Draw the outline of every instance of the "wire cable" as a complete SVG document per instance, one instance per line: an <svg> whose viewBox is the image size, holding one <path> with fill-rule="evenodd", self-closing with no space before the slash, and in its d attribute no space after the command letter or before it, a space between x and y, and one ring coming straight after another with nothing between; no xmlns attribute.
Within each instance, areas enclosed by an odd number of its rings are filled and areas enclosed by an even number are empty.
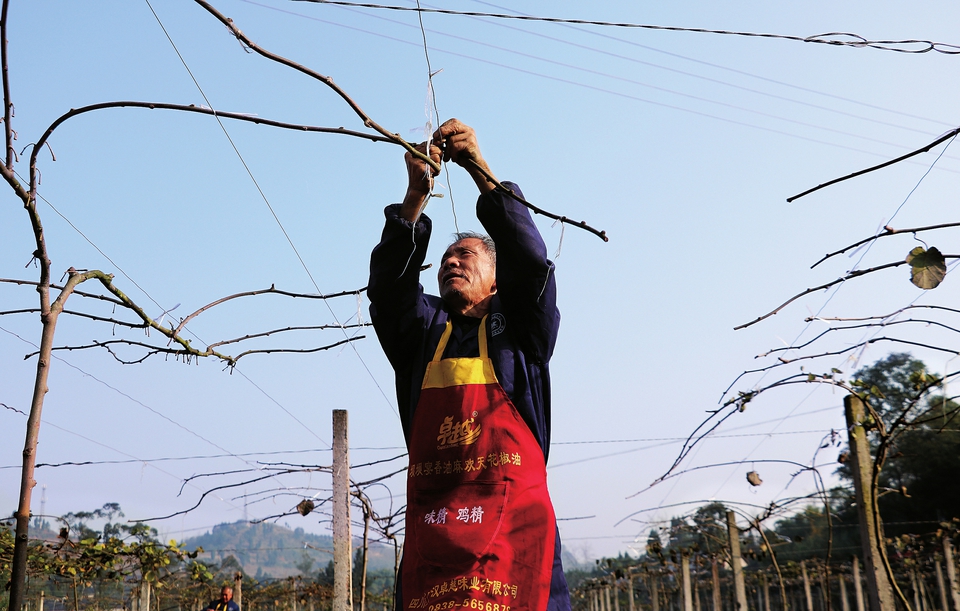
<svg viewBox="0 0 960 611"><path fill-rule="evenodd" d="M672 26L562 18L468 11L462 11L434 8L408 7L337 0L293 0L313 3L410 12L431 13L460 16L468 16L568 24L678 32L701 33L757 38L778 39L836 46L867 47L891 51L914 54L934 51L950 55L960 54L960 45L913 39L903 40L883 40L873 41L856 34L840 32L833 32L804 37L793 35ZM910 45L919 45L918 49L898 48ZM852 40L842 40L838 37L844 37Z"/></svg>
<svg viewBox="0 0 960 611"><path fill-rule="evenodd" d="M215 107L208 98L157 14L154 10L149 0L144 0L155 18L202 97L214 113L214 117L254 185L257 191L273 217L318 294L324 295L315 279L268 199L216 111ZM357 349L352 340L349 345L361 363L364 369L377 388L384 400L399 418L399 413L388 397ZM337 316L330 304L325 299L323 302L336 322L340 326L345 338L350 339L349 335Z"/></svg>

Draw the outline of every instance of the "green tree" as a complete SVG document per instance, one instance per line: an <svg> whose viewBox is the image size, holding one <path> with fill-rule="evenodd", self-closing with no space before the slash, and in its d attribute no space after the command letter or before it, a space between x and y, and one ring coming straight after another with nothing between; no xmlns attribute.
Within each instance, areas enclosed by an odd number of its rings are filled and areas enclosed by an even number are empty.
<svg viewBox="0 0 960 611"><path fill-rule="evenodd" d="M894 534L902 531L895 522L944 521L960 516L960 488L955 485L960 472L960 428L957 421L959 405L936 391L939 379L929 371L923 362L905 353L894 353L855 373L856 384L871 393L868 399L895 438L879 478L880 492L879 504L882 518L888 524L887 532ZM838 473L849 481L850 471L843 466ZM913 533L918 525L909 525Z"/></svg>

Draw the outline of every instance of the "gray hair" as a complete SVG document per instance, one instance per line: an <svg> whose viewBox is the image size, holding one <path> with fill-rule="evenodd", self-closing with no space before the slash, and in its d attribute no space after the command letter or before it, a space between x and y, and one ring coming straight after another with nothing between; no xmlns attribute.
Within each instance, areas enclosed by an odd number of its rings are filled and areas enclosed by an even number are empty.
<svg viewBox="0 0 960 611"><path fill-rule="evenodd" d="M495 244L491 237L482 233L471 231L466 231L462 232L453 233L453 240L450 245L454 244L465 239L477 239L481 241L485 250L490 257L493 263L496 264L497 257Z"/></svg>

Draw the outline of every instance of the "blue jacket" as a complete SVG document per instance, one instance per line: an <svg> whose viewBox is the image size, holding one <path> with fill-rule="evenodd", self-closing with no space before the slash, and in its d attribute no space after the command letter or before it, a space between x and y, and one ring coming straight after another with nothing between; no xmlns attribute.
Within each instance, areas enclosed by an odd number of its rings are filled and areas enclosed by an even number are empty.
<svg viewBox="0 0 960 611"><path fill-rule="evenodd" d="M550 438L550 388L548 363L553 353L560 321L556 300L555 267L546 257L546 247L527 209L511 197L492 191L479 197L476 215L497 247L496 292L487 321L490 353L498 379L547 456ZM380 242L373 251L368 291L372 321L380 342L395 371L398 403L405 438L409 442L410 428L426 366L432 357L450 315L439 297L425 293L419 281L419 271L424 261L432 226L430 219L423 214L415 226L398 216L401 207L396 203L385 208L386 222ZM457 345L459 334L455 332L446 353L465 350ZM471 324L460 317L454 317L455 327ZM475 334L467 333L463 336L475 344ZM518 186L504 183L521 195Z"/></svg>
<svg viewBox="0 0 960 611"><path fill-rule="evenodd" d="M499 382L534 435L547 459L550 442L550 383L548 363L553 354L561 317L556 305L555 265L547 258L546 247L526 207L503 193L492 191L478 197L477 217L497 247L496 277L497 293L493 298L486 328L490 355ZM440 298L425 293L419 279L433 223L424 214L415 225L399 217L399 203L385 208L386 221L381 240L372 253L368 291L372 321L382 347L394 369L400 417L407 445L426 367L433 356L448 319L453 321L454 330L444 356L478 356L476 320L449 314ZM571 604L561 562L561 542L557 530L551 589L548 611L569 611ZM511 183L503 183L521 197L520 188ZM402 600L398 582L397 599Z"/></svg>

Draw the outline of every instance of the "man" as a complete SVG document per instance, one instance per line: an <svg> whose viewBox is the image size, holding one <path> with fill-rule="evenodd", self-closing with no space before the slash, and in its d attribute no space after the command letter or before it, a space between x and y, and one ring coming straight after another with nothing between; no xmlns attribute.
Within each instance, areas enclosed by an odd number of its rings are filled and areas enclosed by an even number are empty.
<svg viewBox="0 0 960 611"><path fill-rule="evenodd" d="M407 153L408 187L402 204L388 205L382 239L372 253L369 293L373 323L384 351L395 370L401 421L409 453L405 544L396 596L398 610L442 611L456 607L489 611L569 611L570 600L560 561L560 541L553 509L547 492L545 467L550 435L550 394L548 362L553 352L559 326L554 267L527 209L512 197L497 191L478 167L493 175L481 154L473 129L452 118L436 131L431 142L418 147L439 163L441 155L467 169L480 191L476 215L490 235L463 233L445 251L438 271L439 297L425 294L418 280L431 232L431 220L421 213L434 179L426 163ZM522 198L518 186L505 185Z"/></svg>
<svg viewBox="0 0 960 611"><path fill-rule="evenodd" d="M228 586L222 586L219 600L211 601L207 606L204 611L240 611L237 603L233 601L233 589Z"/></svg>

